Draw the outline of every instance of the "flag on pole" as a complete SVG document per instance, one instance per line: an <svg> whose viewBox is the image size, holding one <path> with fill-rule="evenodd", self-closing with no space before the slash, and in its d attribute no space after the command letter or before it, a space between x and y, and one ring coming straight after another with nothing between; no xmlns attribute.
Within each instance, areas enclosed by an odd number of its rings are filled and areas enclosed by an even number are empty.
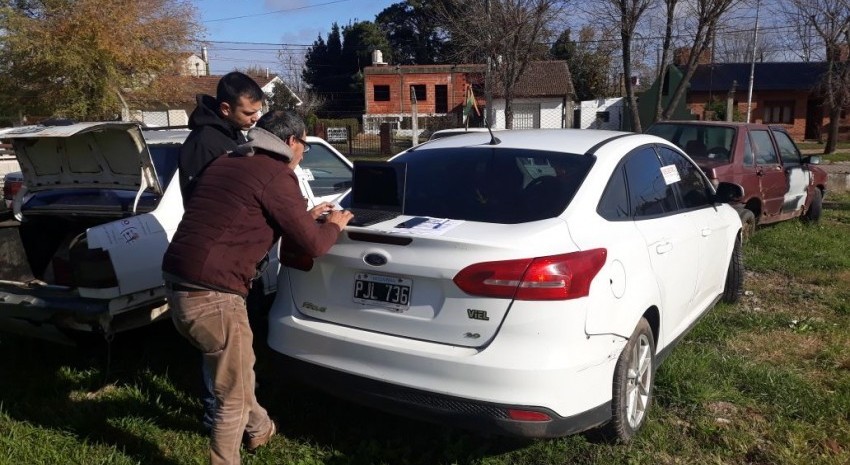
<svg viewBox="0 0 850 465"><path fill-rule="evenodd" d="M464 123L468 129L472 111L474 109L476 115L480 117L480 112L477 106L474 95L473 90L471 85L467 84L466 89L466 97L465 106L463 111Z"/></svg>

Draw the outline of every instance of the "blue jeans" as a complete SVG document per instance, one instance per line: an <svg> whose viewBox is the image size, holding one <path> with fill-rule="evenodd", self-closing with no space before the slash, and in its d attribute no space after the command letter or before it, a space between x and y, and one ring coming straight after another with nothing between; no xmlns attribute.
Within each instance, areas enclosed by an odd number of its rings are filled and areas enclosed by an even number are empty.
<svg viewBox="0 0 850 465"><path fill-rule="evenodd" d="M211 431L213 426L217 408L217 403L213 389L214 383L212 377L211 371L207 364L202 362L204 358L202 353L201 366L202 370L203 386L204 390L202 394L203 414L202 422L205 429Z"/></svg>

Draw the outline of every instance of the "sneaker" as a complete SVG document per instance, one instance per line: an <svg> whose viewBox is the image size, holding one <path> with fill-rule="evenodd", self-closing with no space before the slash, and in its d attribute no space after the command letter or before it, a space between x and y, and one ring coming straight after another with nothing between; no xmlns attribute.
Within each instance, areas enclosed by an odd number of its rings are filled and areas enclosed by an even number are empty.
<svg viewBox="0 0 850 465"><path fill-rule="evenodd" d="M276 434L277 430L277 426L274 420L271 420L271 426L267 432L267 433L254 437L248 437L246 443L246 447L249 452L254 452L261 447L268 443L272 437Z"/></svg>

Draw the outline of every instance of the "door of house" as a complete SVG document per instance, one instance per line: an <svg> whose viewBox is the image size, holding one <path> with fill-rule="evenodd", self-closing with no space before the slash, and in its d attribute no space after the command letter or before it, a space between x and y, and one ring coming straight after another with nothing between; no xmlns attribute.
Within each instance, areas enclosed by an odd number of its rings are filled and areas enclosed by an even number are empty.
<svg viewBox="0 0 850 465"><path fill-rule="evenodd" d="M435 113L444 114L448 112L448 94L447 85L435 85Z"/></svg>
<svg viewBox="0 0 850 465"><path fill-rule="evenodd" d="M805 128L805 139L812 140L820 140L821 127L823 123L823 101L813 99L807 101L807 106Z"/></svg>

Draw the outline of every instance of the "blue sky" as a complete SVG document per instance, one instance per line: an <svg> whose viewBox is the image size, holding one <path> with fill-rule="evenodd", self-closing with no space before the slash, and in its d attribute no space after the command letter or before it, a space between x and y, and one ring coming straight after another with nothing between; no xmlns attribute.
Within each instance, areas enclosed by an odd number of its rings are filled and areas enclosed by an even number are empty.
<svg viewBox="0 0 850 465"><path fill-rule="evenodd" d="M202 26L206 29L204 37L209 43L210 66L212 74L223 74L235 68L244 68L254 64L269 68L273 72L285 74L290 70L298 68L305 49L321 34L324 39L334 21L342 26L354 21L373 21L378 13L398 0L193 0Z"/></svg>

